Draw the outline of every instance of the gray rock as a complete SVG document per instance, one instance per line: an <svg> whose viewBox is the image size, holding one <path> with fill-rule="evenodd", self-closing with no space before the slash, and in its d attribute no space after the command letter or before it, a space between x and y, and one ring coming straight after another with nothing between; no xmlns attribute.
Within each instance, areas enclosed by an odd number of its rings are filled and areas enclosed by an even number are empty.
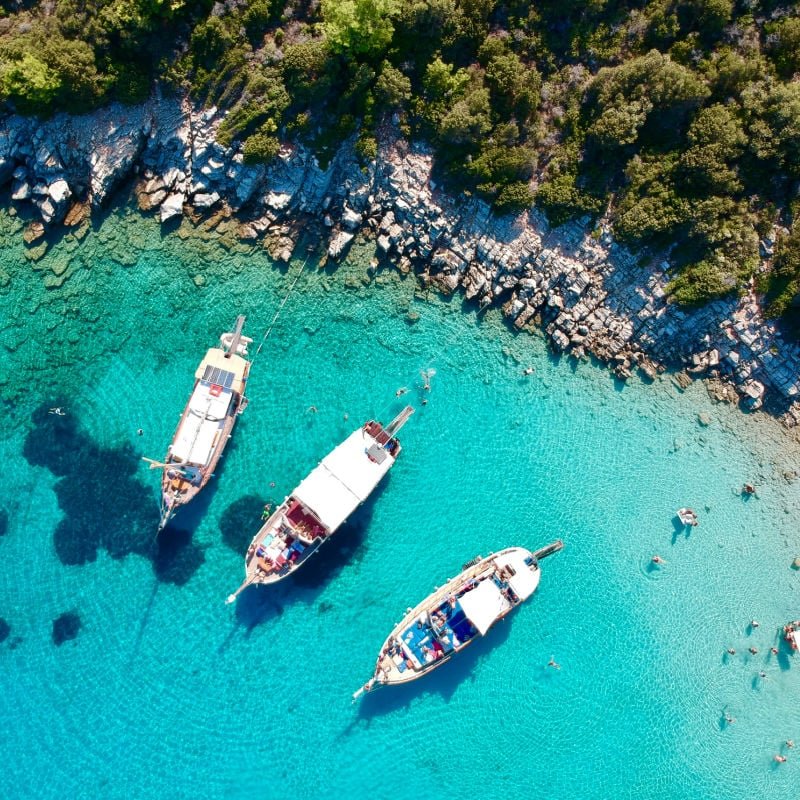
<svg viewBox="0 0 800 800"><path fill-rule="evenodd" d="M160 210L160 220L162 223L170 219L183 213L183 205L186 199L183 193L178 192L168 195L161 205Z"/></svg>
<svg viewBox="0 0 800 800"><path fill-rule="evenodd" d="M269 192L265 199L265 204L269 207L277 211L280 211L286 209L292 199L292 195L288 193L273 192Z"/></svg>
<svg viewBox="0 0 800 800"><path fill-rule="evenodd" d="M220 200L220 196L218 192L215 191L211 193L196 193L193 199L193 204L196 208L203 209L207 209L212 207Z"/></svg>
<svg viewBox="0 0 800 800"><path fill-rule="evenodd" d="M336 259L340 257L346 248L354 238L354 234L346 231L339 231L334 234L329 243L328 252L329 257Z"/></svg>
<svg viewBox="0 0 800 800"><path fill-rule="evenodd" d="M342 215L342 222L344 226L350 230L356 230L361 225L362 219L361 214L345 206Z"/></svg>
<svg viewBox="0 0 800 800"><path fill-rule="evenodd" d="M570 344L570 339L564 332L557 328L552 335L552 340L554 345L557 350L562 351L566 350Z"/></svg>
<svg viewBox="0 0 800 800"><path fill-rule="evenodd" d="M31 186L25 181L15 180L14 185L13 183L11 198L18 201L29 199L32 194Z"/></svg>

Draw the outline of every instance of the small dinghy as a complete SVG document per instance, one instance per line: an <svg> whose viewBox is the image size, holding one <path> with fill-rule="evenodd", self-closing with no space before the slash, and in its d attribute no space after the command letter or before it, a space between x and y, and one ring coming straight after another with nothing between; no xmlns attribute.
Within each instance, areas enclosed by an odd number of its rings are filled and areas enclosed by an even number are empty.
<svg viewBox="0 0 800 800"><path fill-rule="evenodd" d="M686 527L696 527L699 523L696 513L690 508L685 507L678 510L677 515L681 523Z"/></svg>

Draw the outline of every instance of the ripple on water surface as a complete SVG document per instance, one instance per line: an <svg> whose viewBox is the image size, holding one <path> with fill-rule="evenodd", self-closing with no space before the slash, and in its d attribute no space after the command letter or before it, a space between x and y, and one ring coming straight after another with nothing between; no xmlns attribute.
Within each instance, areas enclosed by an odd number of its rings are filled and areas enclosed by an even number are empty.
<svg viewBox="0 0 800 800"><path fill-rule="evenodd" d="M120 212L84 236L55 243L32 269L7 218L3 235L0 341L8 352L0 390L9 422L0 437L4 473L0 545L5 565L0 580L3 796L293 796L372 797L384 793L559 798L794 798L798 767L792 754L780 768L771 761L785 739L800 739L798 667L787 652L771 653L779 624L796 616L798 487L783 476L798 464L770 423L710 404L700 385L679 396L667 382L616 386L603 369L550 359L538 338L510 335L495 311L479 319L460 300L417 297L413 279L385 271L364 285L369 252L357 249L337 271L307 268L253 369L248 407L211 485L156 544L158 474L139 459L162 457L187 398L198 359L240 312L248 315L247 332L259 342L300 262L278 272L259 247L161 232L154 220ZM512 544L538 546L562 536L566 549L544 562L541 588L529 603L446 667L408 687L376 692L351 706L350 695L370 675L378 649L394 621L470 558ZM242 554L268 501L280 501L336 443L370 416L388 420L408 400L418 409L401 434L404 452L378 492L296 577L271 588L250 588L233 608L223 602L243 578ZM675 529L674 511L685 504L697 510L701 525L688 531ZM745 501L737 493L745 481L757 483L758 497ZM429 392L422 387L421 370L435 370ZM701 410L713 418L706 428L697 423Z"/></svg>

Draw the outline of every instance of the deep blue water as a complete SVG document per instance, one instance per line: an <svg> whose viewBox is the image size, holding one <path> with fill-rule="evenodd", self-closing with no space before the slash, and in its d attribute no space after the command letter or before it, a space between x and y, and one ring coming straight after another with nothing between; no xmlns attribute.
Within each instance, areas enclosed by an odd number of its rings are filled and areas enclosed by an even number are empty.
<svg viewBox="0 0 800 800"><path fill-rule="evenodd" d="M668 381L620 386L601 367L551 359L539 338L511 335L495 311L480 317L459 299L416 296L414 279L387 271L365 284L369 252L356 251L339 270L319 271L310 263L253 368L247 408L212 486L176 520L168 538L155 543L158 477L139 457L162 457L187 398L197 361L239 312L248 314L247 331L259 341L301 262L279 271L262 250L201 232L162 235L152 219L119 212L81 240L68 236L34 265L25 259L15 219L2 219L2 269L11 280L0 292L3 497L0 503L0 614L10 628L0 645L0 794L4 797L315 797L657 798L796 798L800 747L779 767L772 760L786 738L800 740L800 664L784 651L772 657L778 626L799 615L798 576L789 566L800 550L797 531L800 489L783 474L798 467L796 455L770 422L710 403L701 384L680 395ZM404 452L379 492L292 581L248 590L234 608L223 603L243 578L243 551L257 527L265 499L282 499L331 448L369 417L387 420L408 400L418 409L401 434ZM544 562L540 589L528 603L450 665L408 687L381 690L352 705L351 693L371 675L378 649L396 619L471 558L508 545L541 546L559 536L566 549ZM701 524L687 536L675 529L673 515L683 504L697 509ZM746 480L758 484L758 497L745 501L736 493ZM422 369L436 370L429 396L421 388ZM697 422L701 410L713 417L707 428ZM667 562L652 570L654 552Z"/></svg>

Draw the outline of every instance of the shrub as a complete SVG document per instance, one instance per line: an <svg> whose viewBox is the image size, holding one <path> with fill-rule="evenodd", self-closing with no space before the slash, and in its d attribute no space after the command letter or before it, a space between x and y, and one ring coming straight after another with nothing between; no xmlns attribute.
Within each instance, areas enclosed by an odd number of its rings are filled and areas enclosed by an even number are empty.
<svg viewBox="0 0 800 800"><path fill-rule="evenodd" d="M520 182L507 183L500 191L494 204L495 210L499 213L503 213L526 210L530 208L534 201L534 196L527 182Z"/></svg>
<svg viewBox="0 0 800 800"><path fill-rule="evenodd" d="M260 130L245 139L243 149L244 163L251 164L267 163L271 161L278 155L280 148L280 143L277 138L265 131Z"/></svg>

